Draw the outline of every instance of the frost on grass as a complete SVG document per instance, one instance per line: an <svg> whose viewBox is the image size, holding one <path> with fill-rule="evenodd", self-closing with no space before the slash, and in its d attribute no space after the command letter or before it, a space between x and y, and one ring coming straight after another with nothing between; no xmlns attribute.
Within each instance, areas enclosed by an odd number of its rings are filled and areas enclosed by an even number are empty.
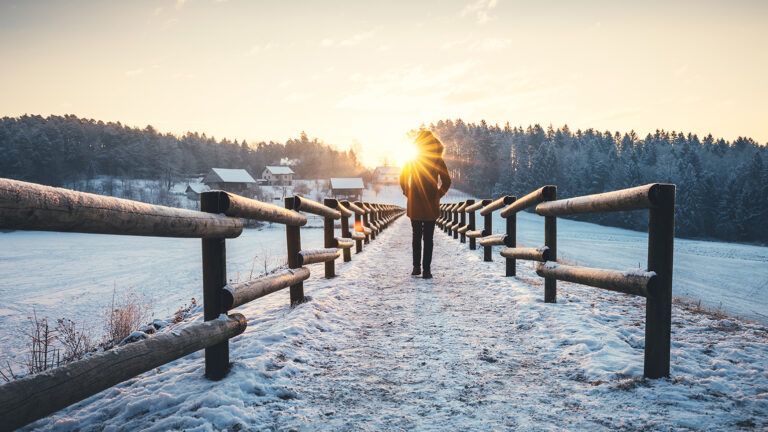
<svg viewBox="0 0 768 432"><path fill-rule="evenodd" d="M203 378L203 353L196 353L104 392L35 424L32 428L66 430L136 429L147 430L412 430L725 430L768 427L768 331L763 326L729 317L699 313L676 302L673 309L672 379L643 380L644 299L566 283L558 283L558 304L543 304L543 289L529 262L518 265L519 278L505 278L502 260L485 264L481 256L437 231L433 281L409 277L409 224L402 218L348 263L338 265L338 278L322 280L322 265L312 267L313 277L303 285L313 300L290 309L287 289L236 309L250 321L244 334L231 340L232 372L222 381L212 382Z"/></svg>

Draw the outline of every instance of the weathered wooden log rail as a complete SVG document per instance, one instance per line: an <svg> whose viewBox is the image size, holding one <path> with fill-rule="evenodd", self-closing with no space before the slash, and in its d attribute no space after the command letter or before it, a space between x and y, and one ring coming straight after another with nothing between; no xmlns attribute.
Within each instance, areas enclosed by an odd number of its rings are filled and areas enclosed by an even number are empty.
<svg viewBox="0 0 768 432"><path fill-rule="evenodd" d="M675 185L656 183L616 191L557 200L557 187L552 185L544 186L519 198L507 196L479 201L469 200L463 202L441 204L437 224L447 233L455 238L454 230L458 227L470 240L470 249L475 249L475 238L484 248L484 261L492 261L490 249L494 246L505 246L500 252L506 263L506 276L516 276L516 260L536 261L536 273L545 279L544 302L557 303L557 280L576 283L646 298L644 376L648 378L670 377L671 314L674 236ZM622 271L566 265L557 262L557 217L583 213L594 213L636 210L649 210L647 258L647 270ZM539 247L518 247L516 237L516 213L529 208L535 208L535 213L544 217L544 245ZM506 219L506 233L493 234L491 214L500 209L500 217ZM483 231L475 228L475 213L478 209L484 218ZM463 213L467 214L468 223L455 223L465 218Z"/></svg>
<svg viewBox="0 0 768 432"><path fill-rule="evenodd" d="M351 260L350 248L357 243L356 253L362 252L362 242L367 243L405 212L400 206L363 202L350 203L329 199L320 203L298 196L285 198L285 208L222 191L204 192L201 196L201 211L179 209L0 178L0 230L34 230L104 234L193 238L202 238L202 261L204 322L190 324L172 332L164 333L74 362L41 374L31 375L0 386L0 430L14 430L124 381L201 349L205 349L205 376L212 380L221 380L229 371L229 339L244 332L247 320L243 316L230 310L262 297L290 287L290 304L296 305L305 301L303 282L309 278L310 270L304 265L325 263L325 277L335 277L335 261L341 253L345 261ZM243 218L285 225L288 268L242 283L228 286L226 271L226 239L236 238L243 232ZM324 249L302 251L300 229L308 222L302 211L324 217ZM340 220L340 236L334 236L334 220ZM355 217L354 234L349 227L349 217Z"/></svg>

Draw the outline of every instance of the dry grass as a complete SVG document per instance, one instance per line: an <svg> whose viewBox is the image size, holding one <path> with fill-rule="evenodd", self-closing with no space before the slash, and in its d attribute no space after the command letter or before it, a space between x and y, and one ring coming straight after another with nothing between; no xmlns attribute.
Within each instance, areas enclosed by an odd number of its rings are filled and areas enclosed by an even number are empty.
<svg viewBox="0 0 768 432"><path fill-rule="evenodd" d="M105 311L104 318L104 344L108 346L116 345L141 326L144 321L150 318L150 305L141 298L133 291L128 292L118 298L116 290L113 290L112 302L109 308Z"/></svg>

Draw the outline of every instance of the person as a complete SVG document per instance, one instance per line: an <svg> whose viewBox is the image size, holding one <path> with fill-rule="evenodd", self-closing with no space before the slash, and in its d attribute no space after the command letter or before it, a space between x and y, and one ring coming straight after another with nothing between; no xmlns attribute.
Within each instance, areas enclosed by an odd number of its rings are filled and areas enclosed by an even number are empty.
<svg viewBox="0 0 768 432"><path fill-rule="evenodd" d="M419 155L412 161L404 166L399 179L403 193L407 198L407 215L411 220L413 232L412 242L413 262L413 270L411 274L415 276L421 274L424 279L432 278L431 268L433 245L433 238L435 223L439 215L439 200L449 191L451 180L446 164L442 156L444 148L443 144L428 130L421 130L415 140ZM423 257L422 254L422 240L423 242Z"/></svg>

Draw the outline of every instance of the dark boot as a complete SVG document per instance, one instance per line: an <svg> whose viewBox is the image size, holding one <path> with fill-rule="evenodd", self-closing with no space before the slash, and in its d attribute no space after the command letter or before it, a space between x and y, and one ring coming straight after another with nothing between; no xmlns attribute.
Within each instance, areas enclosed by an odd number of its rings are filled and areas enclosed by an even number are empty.
<svg viewBox="0 0 768 432"><path fill-rule="evenodd" d="M418 275L422 274L421 273L421 268L417 266L414 266L411 275L415 276Z"/></svg>
<svg viewBox="0 0 768 432"><path fill-rule="evenodd" d="M426 268L425 267L422 277L424 279L429 279L433 278L433 276L430 269Z"/></svg>

